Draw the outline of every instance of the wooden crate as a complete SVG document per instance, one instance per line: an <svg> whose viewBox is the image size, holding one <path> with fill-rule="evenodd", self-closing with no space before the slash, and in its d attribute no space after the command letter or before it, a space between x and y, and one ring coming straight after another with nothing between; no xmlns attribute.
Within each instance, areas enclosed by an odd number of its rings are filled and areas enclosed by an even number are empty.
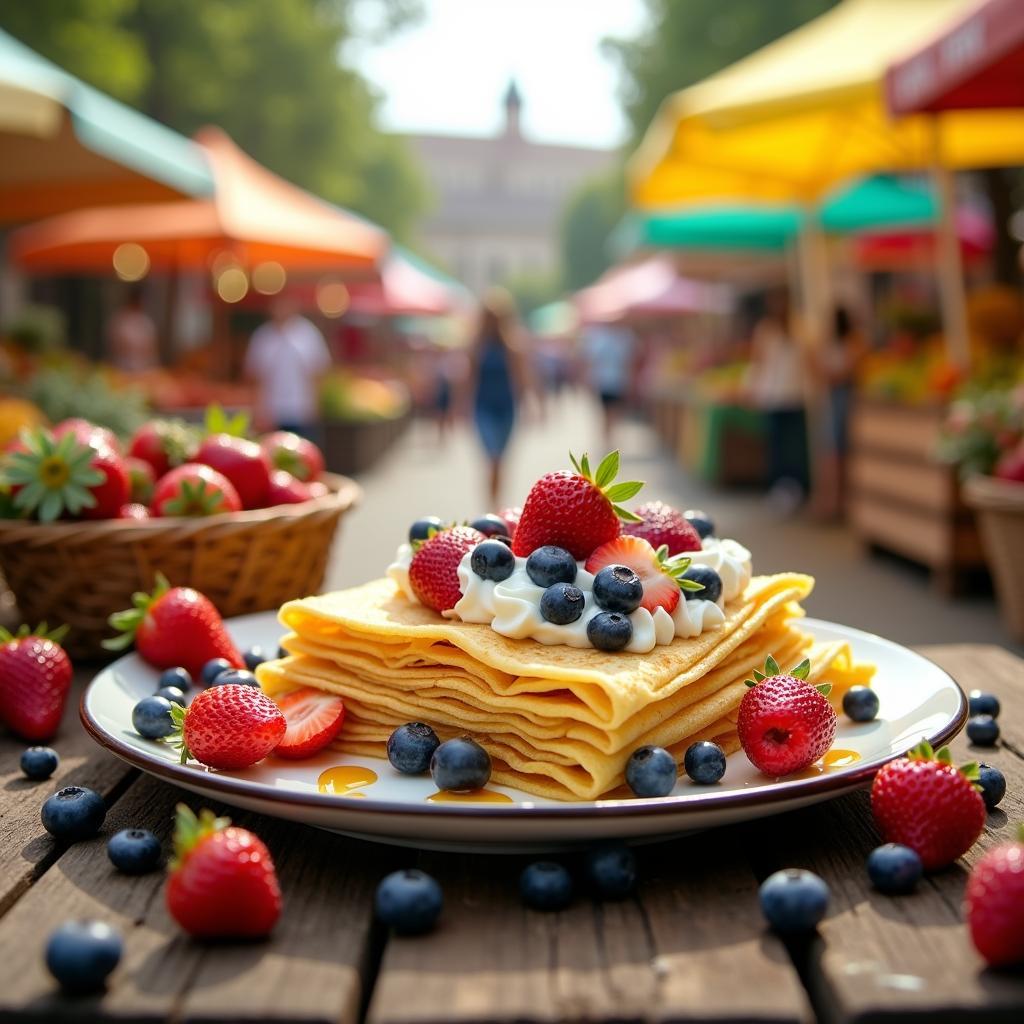
<svg viewBox="0 0 1024 1024"><path fill-rule="evenodd" d="M972 514L962 501L955 470L937 461L934 455L945 410L940 406L913 407L860 398L851 412L848 514L851 527L861 539L929 567L938 588L950 592L957 590L965 574L985 569L984 554Z"/></svg>

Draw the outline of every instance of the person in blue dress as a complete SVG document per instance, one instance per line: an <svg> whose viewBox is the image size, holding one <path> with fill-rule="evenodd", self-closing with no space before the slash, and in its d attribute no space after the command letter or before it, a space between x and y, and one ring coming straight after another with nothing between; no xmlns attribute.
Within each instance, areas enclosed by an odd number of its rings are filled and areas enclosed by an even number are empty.
<svg viewBox="0 0 1024 1024"><path fill-rule="evenodd" d="M472 391L472 407L475 426L488 460L488 495L491 511L497 511L501 487L504 455L513 431L519 405L525 389L525 362L519 344L519 336L512 299L504 291L492 290L482 303L479 325L470 351L471 365L469 381Z"/></svg>

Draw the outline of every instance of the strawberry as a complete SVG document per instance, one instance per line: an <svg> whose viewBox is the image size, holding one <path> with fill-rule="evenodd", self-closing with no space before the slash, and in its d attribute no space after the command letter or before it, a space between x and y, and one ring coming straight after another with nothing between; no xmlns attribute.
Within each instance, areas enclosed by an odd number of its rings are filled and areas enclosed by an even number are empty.
<svg viewBox="0 0 1024 1024"><path fill-rule="evenodd" d="M642 581L644 595L641 606L652 613L660 607L670 614L676 609L681 596L681 587L692 591L701 589L700 585L684 579L683 575L690 565L689 558L667 558L668 550L664 545L656 551L646 539L623 535L600 546L590 555L585 564L586 571L594 575L607 566L624 565L636 572Z"/></svg>
<svg viewBox="0 0 1024 1024"><path fill-rule="evenodd" d="M140 427L133 436L128 448L128 455L148 463L151 467L156 478L164 476L169 470L192 460L197 444L196 431L183 421L171 420L152 420Z"/></svg>
<svg viewBox="0 0 1024 1024"><path fill-rule="evenodd" d="M149 509L143 504L132 502L121 506L119 510L117 518L138 521L144 521L151 518Z"/></svg>
<svg viewBox="0 0 1024 1024"><path fill-rule="evenodd" d="M621 529L620 520L636 521L636 517L617 504L635 496L644 484L637 482L613 483L619 467L619 453L615 451L606 456L592 474L586 453L579 461L569 454L576 472L560 471L547 474L535 483L529 492L514 534L513 550L516 555L525 557L541 546L552 545L566 549L578 560L584 560L599 546L619 536Z"/></svg>
<svg viewBox="0 0 1024 1024"><path fill-rule="evenodd" d="M434 534L417 546L411 561L409 571L409 582L416 597L423 604L441 613L453 608L462 596L457 571L459 563L467 552L487 538L472 527L456 526Z"/></svg>
<svg viewBox="0 0 1024 1024"><path fill-rule="evenodd" d="M194 938L263 938L271 932L281 913L282 899L273 861L265 844L250 831L231 825L230 819L217 818L206 808L197 816L185 804L178 804L174 840L175 856L171 863L166 890L167 909L176 922Z"/></svg>
<svg viewBox="0 0 1024 1024"><path fill-rule="evenodd" d="M950 864L968 850L980 835L985 823L986 809L976 783L979 776L977 764L955 767L947 747L936 753L925 740L903 757L893 760L880 769L872 783L871 802L873 815L886 841L907 845L918 853L926 870L933 870Z"/></svg>
<svg viewBox="0 0 1024 1024"><path fill-rule="evenodd" d="M130 456L126 456L123 461L129 477L130 499L133 503L148 504L152 497L156 479L154 471L149 462Z"/></svg>
<svg viewBox="0 0 1024 1024"><path fill-rule="evenodd" d="M266 454L260 446L254 442L225 433L209 435L200 445L194 460L211 467L226 477L234 486L245 509L263 508L266 504L270 480L271 464Z"/></svg>
<svg viewBox="0 0 1024 1024"><path fill-rule="evenodd" d="M173 704L171 711L177 730L170 738L180 748L182 765L191 758L212 768L230 770L247 768L261 760L274 750L284 737L287 727L286 719L274 701L256 687L238 684L226 684L211 687L199 693L186 708Z"/></svg>
<svg viewBox="0 0 1024 1024"><path fill-rule="evenodd" d="M225 629L220 614L207 597L190 588L170 587L167 579L158 573L156 587L152 595L137 592L133 597L134 608L112 614L108 622L122 635L102 642L108 650L124 650L134 641L139 655L152 666L160 669L184 666L194 678L199 678L203 664L211 659L224 657L234 668L244 668L244 660Z"/></svg>
<svg viewBox="0 0 1024 1024"><path fill-rule="evenodd" d="M305 687L287 693L278 698L277 703L287 721L287 729L283 738L274 751L275 755L290 759L301 759L312 755L328 745L336 738L344 722L345 710L342 697Z"/></svg>
<svg viewBox="0 0 1024 1024"><path fill-rule="evenodd" d="M965 914L974 946L984 959L993 967L1024 966L1024 824L1018 828L1017 841L1002 843L986 853L975 866L968 881L965 894Z"/></svg>
<svg viewBox="0 0 1024 1024"><path fill-rule="evenodd" d="M72 665L60 642L66 632L66 627L48 633L45 624L33 632L23 626L16 635L0 628L0 718L13 732L26 741L44 741L54 737L60 724L72 677Z"/></svg>
<svg viewBox="0 0 1024 1024"><path fill-rule="evenodd" d="M130 498L130 479L122 458L115 450L104 445L97 448L94 444L93 449L95 453L90 463L91 468L100 472L105 478L102 482L91 488L90 492L96 500L95 505L83 508L81 514L83 518L93 520L118 518L120 509Z"/></svg>
<svg viewBox="0 0 1024 1024"><path fill-rule="evenodd" d="M737 726L741 745L749 760L764 774L774 777L783 777L807 768L825 754L833 744L837 726L836 714L827 698L831 688L829 684L813 686L806 682L811 663L806 660L786 674L782 674L776 660L769 655L763 672L756 670L740 703Z"/></svg>
<svg viewBox="0 0 1024 1024"><path fill-rule="evenodd" d="M521 518L523 510L521 506L514 506L503 509L497 514L507 524L510 536L514 535L517 526Z"/></svg>
<svg viewBox="0 0 1024 1024"><path fill-rule="evenodd" d="M632 536L644 538L656 549L663 545L667 546L669 556L691 551L698 551L702 549L702 541L697 531L683 516L681 512L660 501L654 501L642 505L634 511L642 522L624 524L623 532Z"/></svg>
<svg viewBox="0 0 1024 1024"><path fill-rule="evenodd" d="M261 438L260 445L275 469L286 471L299 480L308 482L317 481L324 471L324 458L319 448L309 440L291 432L283 431L276 431Z"/></svg>
<svg viewBox="0 0 1024 1024"><path fill-rule="evenodd" d="M274 470L270 475L270 480L267 495L266 503L268 507L276 505L300 503L309 500L313 497L311 490L312 485L298 479L285 470Z"/></svg>
<svg viewBox="0 0 1024 1024"><path fill-rule="evenodd" d="M121 455L122 450L120 442L115 433L108 428L100 426L80 417L72 417L61 421L52 428L53 436L59 439L69 433L81 444L96 448L101 447L107 447Z"/></svg>
<svg viewBox="0 0 1024 1024"><path fill-rule="evenodd" d="M153 517L179 516L198 517L240 511L243 505L232 483L222 474L208 466L195 463L187 463L170 471L157 482L150 507Z"/></svg>

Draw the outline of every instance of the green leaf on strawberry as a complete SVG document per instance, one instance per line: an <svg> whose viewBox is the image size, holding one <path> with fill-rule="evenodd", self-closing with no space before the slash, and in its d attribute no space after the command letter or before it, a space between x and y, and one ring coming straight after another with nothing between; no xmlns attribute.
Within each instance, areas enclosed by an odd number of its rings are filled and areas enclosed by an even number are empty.
<svg viewBox="0 0 1024 1024"><path fill-rule="evenodd" d="M928 761L934 761L956 767L962 775L975 784L975 788L980 790L980 768L978 762L968 762L959 766L955 766L951 751L948 747L942 747L937 753L927 740L924 739L907 753L906 757L911 760Z"/></svg>
<svg viewBox="0 0 1024 1024"><path fill-rule="evenodd" d="M112 613L107 621L120 635L103 640L102 645L106 650L117 651L125 650L134 643L136 632L151 605L166 593L170 587L169 580L159 571L155 575L156 586L153 593L135 592L132 597L133 608Z"/></svg>
<svg viewBox="0 0 1024 1024"><path fill-rule="evenodd" d="M66 624L51 630L45 620L34 629L23 623L14 634L4 627L0 627L0 644L4 644L31 636L49 640L58 644L62 643L70 628Z"/></svg>
<svg viewBox="0 0 1024 1024"><path fill-rule="evenodd" d="M176 870L184 859L202 839L230 826L232 821L228 818L216 816L211 810L204 808L197 817L190 807L180 802L176 807L175 822L175 829L173 838L174 856L169 865L170 870Z"/></svg>
<svg viewBox="0 0 1024 1024"><path fill-rule="evenodd" d="M249 415L241 411L230 417L219 403L214 403L206 408L204 420L205 435L224 434L244 438L248 436L250 421Z"/></svg>
<svg viewBox="0 0 1024 1024"><path fill-rule="evenodd" d="M811 668L810 660L806 658L784 674L774 656L770 655L766 659L764 670L754 669L752 673L753 678L745 681L745 685L749 688L754 686L768 678L785 675L804 681L808 680ZM832 687L830 683L815 684L815 689L826 697L830 694Z"/></svg>
<svg viewBox="0 0 1024 1024"><path fill-rule="evenodd" d="M625 522L642 522L640 518L619 504L636 496L645 484L641 481L627 481L614 484L613 482L619 471L620 465L620 452L616 450L606 455L599 464L596 471L592 473L588 454L584 453L578 460L572 452L569 453L570 462L578 474L595 485L611 503L617 517Z"/></svg>

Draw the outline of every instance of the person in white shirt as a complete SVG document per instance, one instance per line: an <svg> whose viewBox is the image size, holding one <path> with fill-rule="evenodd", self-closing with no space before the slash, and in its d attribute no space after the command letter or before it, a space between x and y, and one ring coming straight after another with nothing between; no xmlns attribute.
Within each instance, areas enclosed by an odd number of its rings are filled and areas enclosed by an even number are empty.
<svg viewBox="0 0 1024 1024"><path fill-rule="evenodd" d="M114 366L125 372L143 372L159 365L159 352L156 326L143 307L143 292L140 285L132 285L127 292L123 305L112 314L106 328L109 356Z"/></svg>
<svg viewBox="0 0 1024 1024"><path fill-rule="evenodd" d="M587 361L590 383L602 406L604 440L606 448L612 446L614 431L628 396L633 374L634 348L632 332L623 325L596 323L585 327L583 339L584 354Z"/></svg>
<svg viewBox="0 0 1024 1024"><path fill-rule="evenodd" d="M331 365L331 356L323 336L314 324L299 314L296 305L289 300L280 298L271 306L271 318L253 333L245 356L245 375L258 386L256 418L259 427L292 431L307 437L314 428L318 417L318 394L320 381Z"/></svg>

